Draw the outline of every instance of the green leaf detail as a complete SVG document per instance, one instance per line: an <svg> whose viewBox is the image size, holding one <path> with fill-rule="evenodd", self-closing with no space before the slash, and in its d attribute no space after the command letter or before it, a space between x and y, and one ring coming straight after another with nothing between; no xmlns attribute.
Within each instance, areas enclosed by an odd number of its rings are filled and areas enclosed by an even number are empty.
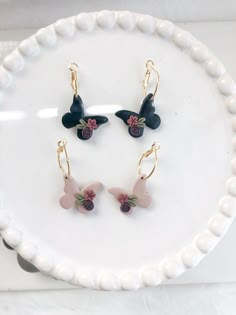
<svg viewBox="0 0 236 315"><path fill-rule="evenodd" d="M145 124L143 123L138 122L138 126L141 127L145 127Z"/></svg>
<svg viewBox="0 0 236 315"><path fill-rule="evenodd" d="M138 197L137 199L137 196L133 195L130 195L128 198L129 201L133 201L133 202L137 201Z"/></svg>
<svg viewBox="0 0 236 315"><path fill-rule="evenodd" d="M76 202L75 202L77 206L79 206L83 205L84 201L82 200L76 200Z"/></svg>
<svg viewBox="0 0 236 315"><path fill-rule="evenodd" d="M132 207L136 207L136 203L130 200L129 199L128 204Z"/></svg>
<svg viewBox="0 0 236 315"><path fill-rule="evenodd" d="M84 129L86 127L84 125L80 124L78 124L77 127L77 129Z"/></svg>
<svg viewBox="0 0 236 315"><path fill-rule="evenodd" d="M79 201L84 201L85 199L83 194L79 193L77 193L76 195L75 193L75 198Z"/></svg>
<svg viewBox="0 0 236 315"><path fill-rule="evenodd" d="M86 126L86 121L82 119L79 120L79 121L81 125Z"/></svg>
<svg viewBox="0 0 236 315"><path fill-rule="evenodd" d="M147 120L143 117L142 117L138 119L139 124L140 123L143 123Z"/></svg>

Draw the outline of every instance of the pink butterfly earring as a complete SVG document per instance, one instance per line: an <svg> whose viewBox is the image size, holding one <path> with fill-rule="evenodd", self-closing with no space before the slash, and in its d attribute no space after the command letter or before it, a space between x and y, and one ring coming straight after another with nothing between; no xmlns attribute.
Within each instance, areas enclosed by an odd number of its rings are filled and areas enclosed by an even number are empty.
<svg viewBox="0 0 236 315"><path fill-rule="evenodd" d="M94 182L88 185L81 189L79 188L77 183L71 175L70 163L66 147L68 141L64 140L60 140L58 143L57 156L58 154L58 163L63 175L64 181L64 195L61 197L59 202L62 208L67 209L71 209L69 208L75 207L81 212L85 213L94 209L94 200L96 196L97 191L101 188L102 184L99 182ZM66 171L63 166L61 156L64 153L66 165Z"/></svg>
<svg viewBox="0 0 236 315"><path fill-rule="evenodd" d="M151 177L155 170L158 162L157 151L160 147L158 143L153 143L150 149L143 153L138 163L138 178L134 185L131 193L129 193L123 189L115 187L108 190L117 200L120 204L120 210L124 213L131 213L134 207L138 206L142 208L147 208L151 205L152 199L151 195L147 192L146 187L146 180ZM144 159L149 157L152 154L154 154L154 163L153 167L148 175L143 174L141 167L142 163Z"/></svg>

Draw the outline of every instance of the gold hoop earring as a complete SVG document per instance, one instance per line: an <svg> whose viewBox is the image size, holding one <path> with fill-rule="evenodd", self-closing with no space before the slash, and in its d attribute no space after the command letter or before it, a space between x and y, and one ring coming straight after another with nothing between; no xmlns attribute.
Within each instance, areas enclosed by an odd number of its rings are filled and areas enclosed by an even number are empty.
<svg viewBox="0 0 236 315"><path fill-rule="evenodd" d="M71 209L69 208L75 207L84 214L94 209L94 200L96 196L97 191L101 188L102 184L99 182L94 182L88 185L81 189L79 189L78 185L74 179L71 175L70 163L66 147L67 142L65 139L58 141L57 156L59 167L63 175L64 181L64 195L61 197L59 202L62 208L67 209ZM66 165L67 166L63 166L62 158L61 156L63 153L65 157Z"/></svg>
<svg viewBox="0 0 236 315"><path fill-rule="evenodd" d="M158 159L157 155L157 151L160 147L158 143L153 143L150 149L144 152L139 160L138 165L138 175L139 175L138 179L134 185L131 193L128 193L123 189L117 187L111 188L108 190L116 199L120 204L120 208L121 212L126 213L132 212L133 208L137 206L143 208L147 208L151 205L152 199L151 195L147 192L146 187L146 180L151 177L155 170L157 166ZM141 169L141 166L144 159L149 157L152 154L154 154L154 163L153 167L148 175L144 175Z"/></svg>
<svg viewBox="0 0 236 315"><path fill-rule="evenodd" d="M146 180L151 177L155 170L157 166L158 160L157 154L157 150L161 149L160 148L160 145L154 142L149 150L148 150L142 154L138 163L138 173L140 177L143 173L141 168L142 164L142 162L152 154L154 154L154 163L153 167L148 175L143 175L142 179L145 180Z"/></svg>
<svg viewBox="0 0 236 315"><path fill-rule="evenodd" d="M142 102L141 107L138 113L128 110L121 110L116 112L115 115L122 120L128 127L128 131L131 136L135 138L140 138L143 134L145 125L153 130L158 128L160 126L161 122L160 116L155 113L154 100L156 94L158 89L159 85L160 78L159 73L154 66L154 62L151 60L146 61L146 69L145 76L143 82L143 89L145 97ZM155 87L153 93L148 93L147 88L150 83L152 73L156 75L156 82Z"/></svg>

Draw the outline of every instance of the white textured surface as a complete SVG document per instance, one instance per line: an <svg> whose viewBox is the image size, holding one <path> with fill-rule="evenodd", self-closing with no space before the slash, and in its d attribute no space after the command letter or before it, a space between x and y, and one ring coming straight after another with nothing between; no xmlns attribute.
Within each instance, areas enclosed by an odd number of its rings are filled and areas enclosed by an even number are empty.
<svg viewBox="0 0 236 315"><path fill-rule="evenodd" d="M163 286L155 288L148 288L132 292L105 292L91 291L86 289L61 291L27 292L5 292L0 294L0 314L3 315L98 315L118 315L122 314L127 315L148 315L152 314L165 315L173 314L178 315L235 315L236 303L236 286L231 284L223 284L219 285L213 285Z"/></svg>
<svg viewBox="0 0 236 315"><path fill-rule="evenodd" d="M48 1L32 1L24 0L18 1L4 0L0 0L0 29L14 29L26 27L27 28L39 28L51 23L62 17L73 15L78 11L83 12L104 10L104 8L112 10L132 10L135 12L141 12L145 14L151 14L155 16L158 16L163 19L169 19L175 21L204 21L209 20L213 21L228 20L236 19L235 0L198 0L196 4L188 0L166 0L158 1L154 0L138 1L129 0L116 2L117 1L103 0L99 1L95 0L85 1L81 1L71 0L66 2L54 0Z"/></svg>

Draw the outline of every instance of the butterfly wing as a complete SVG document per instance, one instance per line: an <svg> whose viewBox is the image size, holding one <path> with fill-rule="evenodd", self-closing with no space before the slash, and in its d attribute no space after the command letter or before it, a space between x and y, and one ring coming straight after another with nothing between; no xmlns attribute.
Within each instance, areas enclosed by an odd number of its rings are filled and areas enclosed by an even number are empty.
<svg viewBox="0 0 236 315"><path fill-rule="evenodd" d="M156 113L155 115L155 108L153 104L153 94L151 93L149 93L144 99L142 103L141 108L139 113L140 117L146 118L145 119L145 123L149 128L153 129L157 129L159 126L161 122L160 115L159 117Z"/></svg>
<svg viewBox="0 0 236 315"><path fill-rule="evenodd" d="M74 95L73 102L70 108L70 112L67 113L63 115L62 119L62 123L65 128L70 128L74 127L79 124L79 121L84 115L83 103L81 98L79 95L77 96Z"/></svg>
<svg viewBox="0 0 236 315"><path fill-rule="evenodd" d="M126 110L119 110L121 111L117 111L115 114L118 118L122 119L125 124L128 125L129 125L128 120L130 116L134 116L138 118L139 118L139 115L136 113L132 111Z"/></svg>
<svg viewBox="0 0 236 315"><path fill-rule="evenodd" d="M116 187L112 188L107 191L112 194L120 204L120 208L121 212L126 213L130 213L133 211L133 207L137 206L136 205L136 196L130 195L128 192L123 189Z"/></svg>
<svg viewBox="0 0 236 315"><path fill-rule="evenodd" d="M87 191L91 191L90 190L94 191L95 194L102 186L102 183L97 181L98 182L94 182L87 185L81 190L83 193Z"/></svg>
<svg viewBox="0 0 236 315"><path fill-rule="evenodd" d="M125 124L129 126L128 129L129 134L135 138L138 138L142 136L144 131L144 123L141 123L141 125L138 121L140 117L140 115L134 112L126 110L121 110L115 113L115 115L121 119L122 119ZM134 120L136 119L136 121L133 126L131 122L131 125L129 122L131 119Z"/></svg>
<svg viewBox="0 0 236 315"><path fill-rule="evenodd" d="M75 195L78 191L77 183L75 181L70 175L64 177L64 190L65 194L60 198L60 205L65 209L70 209L74 204L76 200Z"/></svg>
<svg viewBox="0 0 236 315"><path fill-rule="evenodd" d="M109 189L108 188L108 192L111 194L118 200L119 196L123 194L125 195L129 195L129 193L123 189L122 188L114 187Z"/></svg>
<svg viewBox="0 0 236 315"><path fill-rule="evenodd" d="M151 195L147 192L146 187L146 180L143 180L142 177L146 175L142 175L136 182L133 188L133 195L137 196L137 203L140 207L144 208L148 208L151 205L152 199Z"/></svg>

